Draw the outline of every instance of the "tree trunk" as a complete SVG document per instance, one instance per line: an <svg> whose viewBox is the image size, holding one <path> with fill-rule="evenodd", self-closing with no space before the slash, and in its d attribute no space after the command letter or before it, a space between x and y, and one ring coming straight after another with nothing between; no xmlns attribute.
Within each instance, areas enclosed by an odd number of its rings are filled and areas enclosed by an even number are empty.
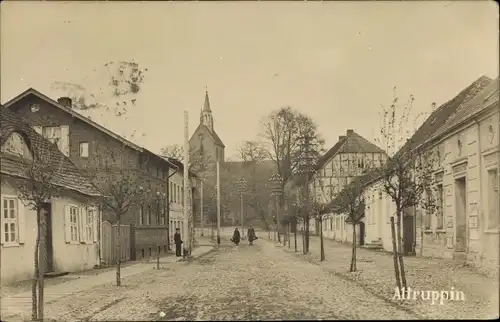
<svg viewBox="0 0 500 322"><path fill-rule="evenodd" d="M120 216L118 216L117 225L117 230L115 239L116 245L116 286L121 286L121 250L120 229Z"/></svg>
<svg viewBox="0 0 500 322"><path fill-rule="evenodd" d="M310 218L308 215L306 218L306 229L305 233L306 239L305 237L306 254L309 253L310 249L309 248L309 242L310 236L309 232L310 226Z"/></svg>
<svg viewBox="0 0 500 322"><path fill-rule="evenodd" d="M40 219L41 215L40 213L40 209L37 209L36 222L37 220L37 233L34 254L34 271L32 283L32 321L36 321L38 317L38 308L37 289L39 274L39 258L40 236L40 229L39 231L40 223Z"/></svg>
<svg viewBox="0 0 500 322"><path fill-rule="evenodd" d="M320 261L324 261L325 259L324 243L323 228L323 221L321 220L319 220L319 226L320 232L319 230L320 238Z"/></svg>
<svg viewBox="0 0 500 322"><path fill-rule="evenodd" d="M400 278L398 261L397 250L396 236L395 229L394 218L392 215L390 218L391 229L392 245L393 251L394 271L395 275L396 283L398 290L401 290L401 283Z"/></svg>
<svg viewBox="0 0 500 322"><path fill-rule="evenodd" d="M350 272L354 272L357 270L356 263L356 226L353 222L353 232L352 251L352 255L350 268Z"/></svg>
<svg viewBox="0 0 500 322"><path fill-rule="evenodd" d="M397 222L397 229L398 249L398 254L400 270L402 286L406 289L407 287L407 283L405 273L403 255L403 238L401 235L401 226L402 212L398 210L397 217L398 215Z"/></svg>
<svg viewBox="0 0 500 322"><path fill-rule="evenodd" d="M290 250L291 246L291 239L290 235L291 231L291 223L289 223L288 226L287 233L288 247Z"/></svg>
<svg viewBox="0 0 500 322"><path fill-rule="evenodd" d="M294 236L294 242L295 252L297 252L298 251L297 246L297 226L295 223Z"/></svg>
<svg viewBox="0 0 500 322"><path fill-rule="evenodd" d="M302 228L302 244L303 254L305 255L307 253L306 250L306 242L305 225L305 221Z"/></svg>
<svg viewBox="0 0 500 322"><path fill-rule="evenodd" d="M38 320L43 322L44 316L43 318L44 308L44 277L46 260L45 247L45 213L42 213L41 210L37 210L40 212L40 222L38 227L38 231L40 236L39 241L39 247L38 252L39 256L38 271Z"/></svg>
<svg viewBox="0 0 500 322"><path fill-rule="evenodd" d="M157 246L157 270L161 269L160 268L160 254L161 246Z"/></svg>

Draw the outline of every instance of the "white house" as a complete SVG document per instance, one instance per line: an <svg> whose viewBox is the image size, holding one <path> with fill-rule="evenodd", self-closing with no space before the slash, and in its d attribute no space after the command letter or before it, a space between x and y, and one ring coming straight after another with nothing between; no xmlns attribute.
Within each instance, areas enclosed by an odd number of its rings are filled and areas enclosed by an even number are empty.
<svg viewBox="0 0 500 322"><path fill-rule="evenodd" d="M88 180L81 176L79 170L55 146L38 134L18 117L3 106L0 110L0 142L1 146L0 159L1 191L1 280L2 284L33 277L34 254L37 232L37 214L22 196L20 189L28 189L36 185L33 180L39 176L28 175L30 169L34 169L33 162L44 163L54 165L52 170L40 173L50 174L50 182L59 188L57 196L47 201L42 210L46 225L45 236L46 271L67 272L84 270L93 268L99 262L98 245L99 236L98 227L99 218L94 203L100 195Z"/></svg>
<svg viewBox="0 0 500 322"><path fill-rule="evenodd" d="M321 158L316 166L316 170L310 185L310 190L319 203L327 204L331 202L338 193L349 183L355 178L359 176L366 170L384 164L387 156L383 150L358 134L351 129L348 129L345 136L340 136L338 142ZM330 213L325 216L326 218L323 223L323 236L334 239L338 241L345 242L352 240L352 227L345 222L346 216L343 214L336 214ZM316 222L312 220L310 225L315 232L319 233L319 228ZM360 241L364 242L364 228L361 226Z"/></svg>
<svg viewBox="0 0 500 322"><path fill-rule="evenodd" d="M170 170L169 189L170 208L169 221L170 219L169 228L169 235L172 244L176 227L180 229L181 234L184 234L185 230L184 205L183 207L184 199L184 166L182 162L173 158L168 158L168 161L174 165L174 169ZM196 175L190 171L189 176L191 191L191 195L189 201L191 207L191 211L193 211L193 197L196 184Z"/></svg>
<svg viewBox="0 0 500 322"><path fill-rule="evenodd" d="M493 264L498 265L499 243L499 205L500 201L498 191L500 113L498 99L498 78L493 81L485 77L481 77L454 98L434 111L412 137L412 148L419 146L434 150L438 158L434 173L434 186L436 206L436 213L430 213L419 207L407 210L403 222L402 232L406 253L435 257L464 259L488 265ZM395 212L395 204L380 189L381 181L374 181L364 190L368 206L365 212L366 231L368 240L381 239L384 249L392 251L391 233L389 219Z"/></svg>

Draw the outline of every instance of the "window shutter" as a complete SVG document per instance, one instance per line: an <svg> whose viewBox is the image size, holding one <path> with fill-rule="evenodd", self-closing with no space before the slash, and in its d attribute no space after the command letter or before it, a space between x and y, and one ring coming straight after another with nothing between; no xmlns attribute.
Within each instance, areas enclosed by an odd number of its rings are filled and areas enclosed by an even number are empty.
<svg viewBox="0 0 500 322"><path fill-rule="evenodd" d="M70 216L70 207L69 205L65 205L64 208L64 219L65 237L65 241L66 243L70 243L71 241L71 228L70 221L71 223Z"/></svg>
<svg viewBox="0 0 500 322"><path fill-rule="evenodd" d="M3 196L0 196L0 216L0 220L1 232L0 230L1 236L0 243L3 244L4 244L5 240L4 221L4 217L3 202Z"/></svg>
<svg viewBox="0 0 500 322"><path fill-rule="evenodd" d="M25 220L25 206L21 199L18 199L18 204L17 202L18 208L18 240L20 244L24 244L25 242L26 225Z"/></svg>
<svg viewBox="0 0 500 322"><path fill-rule="evenodd" d="M93 228L92 226L93 232L93 241L94 243L98 242L98 229L99 209L95 207L92 209L94 210L93 215L94 213L93 224Z"/></svg>
<svg viewBox="0 0 500 322"><path fill-rule="evenodd" d="M78 210L78 216L77 220L78 232L79 237L78 240L83 243L87 242L86 241L85 225L85 221L86 208L82 207L79 207Z"/></svg>
<svg viewBox="0 0 500 322"><path fill-rule="evenodd" d="M43 135L43 127L41 126L33 126L33 128L38 134Z"/></svg>
<svg viewBox="0 0 500 322"><path fill-rule="evenodd" d="M60 127L60 131L61 139L60 137L61 143L61 151L65 156L69 157L70 155L70 151L69 132L69 126L65 125L61 126Z"/></svg>

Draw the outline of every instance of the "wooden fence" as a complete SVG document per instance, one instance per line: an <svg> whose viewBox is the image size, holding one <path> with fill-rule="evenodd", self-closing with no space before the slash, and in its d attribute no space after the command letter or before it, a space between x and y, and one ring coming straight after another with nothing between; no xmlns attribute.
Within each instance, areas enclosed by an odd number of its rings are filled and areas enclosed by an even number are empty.
<svg viewBox="0 0 500 322"><path fill-rule="evenodd" d="M102 246L101 259L104 265L108 265L116 262L117 255L116 242L117 225L113 225L107 221L103 221L101 226L102 232ZM131 247L131 229L130 225L120 225L120 258L122 262L131 260L130 245Z"/></svg>

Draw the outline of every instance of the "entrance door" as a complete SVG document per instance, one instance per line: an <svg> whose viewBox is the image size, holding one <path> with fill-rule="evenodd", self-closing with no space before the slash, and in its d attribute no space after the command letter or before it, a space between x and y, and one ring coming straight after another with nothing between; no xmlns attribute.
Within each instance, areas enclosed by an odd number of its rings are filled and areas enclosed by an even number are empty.
<svg viewBox="0 0 500 322"><path fill-rule="evenodd" d="M414 223L414 221L413 216L409 215L404 215L403 218L403 239L404 255L406 256L411 255L415 255L414 245L415 245Z"/></svg>
<svg viewBox="0 0 500 322"><path fill-rule="evenodd" d="M365 245L365 226L364 222L360 222L359 225L359 245L361 246Z"/></svg>
<svg viewBox="0 0 500 322"><path fill-rule="evenodd" d="M45 227L44 231L45 235L44 234L45 246L45 272L53 272L53 254L52 231L52 227L51 204L46 203L42 211L42 216L44 216Z"/></svg>
<svg viewBox="0 0 500 322"><path fill-rule="evenodd" d="M455 211L456 215L456 242L455 251L460 252L465 252L467 247L466 224L466 181L465 177L463 177L455 180L455 203L456 207Z"/></svg>

